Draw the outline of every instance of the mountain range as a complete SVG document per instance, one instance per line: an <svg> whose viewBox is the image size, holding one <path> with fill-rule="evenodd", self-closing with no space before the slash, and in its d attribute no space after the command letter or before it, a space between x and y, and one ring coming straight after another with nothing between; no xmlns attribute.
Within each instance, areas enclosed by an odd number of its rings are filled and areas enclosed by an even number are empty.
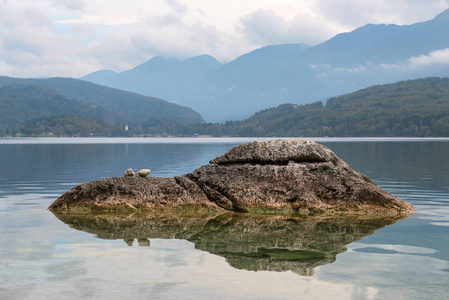
<svg viewBox="0 0 449 300"><path fill-rule="evenodd" d="M102 70L86 75L80 79L103 85L159 98L192 108L200 113L208 121L219 122L246 118L258 111L284 103L303 104L326 100L331 97L348 93L373 85L431 76L449 76L447 64L441 63L441 56L449 57L449 9L430 20L409 25L368 24L353 31L339 34L325 42L315 46L300 44L288 44L267 46L243 55L228 63L222 64L208 54L184 60L156 57L130 70L118 73L110 70ZM440 62L432 60L439 57Z"/></svg>

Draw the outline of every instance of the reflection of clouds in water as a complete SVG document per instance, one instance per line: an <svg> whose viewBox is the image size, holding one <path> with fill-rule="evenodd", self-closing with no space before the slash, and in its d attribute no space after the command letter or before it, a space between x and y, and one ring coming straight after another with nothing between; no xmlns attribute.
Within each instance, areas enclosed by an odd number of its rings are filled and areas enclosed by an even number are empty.
<svg viewBox="0 0 449 300"><path fill-rule="evenodd" d="M281 273L261 272L251 272L234 269L229 267L224 258L195 250L192 243L181 240L169 240L151 239L151 248L141 248L137 247L129 248L122 243L106 241L107 247L98 247L94 250L90 244L87 248L83 245L60 245L69 249L78 256L82 253L86 253L86 266L89 272L86 276L103 279L102 286L109 286L112 290L103 290L95 296L107 297L111 296L120 297L141 297L145 295L163 299L180 297L203 298L213 298L219 296L223 298L238 298L242 299L269 298L286 299L295 298L299 295L305 295L311 298L324 298L332 296L336 299L347 299L352 290L351 285L333 284L327 284L310 278L300 277L290 272ZM114 265L110 267L110 261L115 261ZM93 249L95 256L90 253Z"/></svg>
<svg viewBox="0 0 449 300"><path fill-rule="evenodd" d="M375 287L379 293L375 299L443 299L449 292L447 284L448 276L444 269L449 267L449 262L441 259L425 256L436 252L434 249L403 245L389 245L355 243L348 245L348 252L339 255L336 263L317 268L316 274L319 279L331 282L340 282L340 278L344 278L359 287ZM358 296L354 298L361 299Z"/></svg>
<svg viewBox="0 0 449 300"><path fill-rule="evenodd" d="M52 216L50 212L43 208L29 208L25 211L11 210L15 203L37 201L39 206L46 205L42 200L42 195L27 194L26 196L18 195L11 195L0 200L0 208L5 208L6 213L0 213L0 299L21 299L30 298L35 299L54 298L55 294L60 294L58 290L53 288L57 281L67 281L74 277L79 277L86 273L81 261L65 260L55 260L54 256L58 249L55 243L58 239L67 241L67 237L83 236L78 233L69 233L66 226ZM57 292L44 296L40 296L34 293L42 287L46 287L50 291ZM58 297L58 299L64 298L61 292L62 297Z"/></svg>
<svg viewBox="0 0 449 300"><path fill-rule="evenodd" d="M60 298L141 298L150 297L154 299L181 298L202 298L265 299L314 299L331 298L336 300L353 298L360 299L404 298L412 293L422 297L424 292L431 296L437 292L430 289L433 284L447 280L449 262L425 256L434 253L433 249L413 246L353 243L347 246L349 251L339 255L336 263L318 267L315 277L302 277L292 272L255 272L235 269L229 266L225 258L196 250L193 243L183 240L151 239L151 247L139 247L135 241L133 247L129 247L121 240L102 240L78 231L67 231L66 226L55 218L41 218L45 212L27 215L32 222L18 221L23 226L14 230L22 232L24 239L13 242L14 246L8 248L8 253L2 252L0 273L4 275L0 295L1 299L27 298L23 295L33 295L33 299L47 299L56 295ZM37 252L22 251L15 255L13 250L35 248ZM33 232L32 225L35 220L40 224ZM377 253L371 249L384 249L384 254ZM3 233L0 238L2 242L8 239ZM6 219L12 222L13 215ZM444 286L435 290L444 291ZM4 227L1 231L11 230ZM369 253L362 253L364 248Z"/></svg>
<svg viewBox="0 0 449 300"><path fill-rule="evenodd" d="M381 249L394 251L395 253L408 254L432 254L437 252L436 250L429 248L413 246L403 245L395 245L375 244L371 244L355 243L347 247L351 249L349 250L354 250L361 249L369 247L370 248L377 248Z"/></svg>
<svg viewBox="0 0 449 300"><path fill-rule="evenodd" d="M139 247L137 240L130 249L122 240L100 240L92 235L73 230L67 230L67 226L55 218L48 218L49 211L31 210L24 214L2 214L0 233L1 250L0 255L0 299L21 299L29 297L34 299L63 298L149 298L156 299L179 298L215 298L250 299L320 299L324 298L339 299L381 299L408 298L412 294L419 298L436 298L449 291L447 287L449 263L440 259L424 256L435 253L434 249L414 246L354 243L347 246L348 252L339 255L336 263L318 267L315 277L302 277L292 272L255 272L235 269L229 266L225 258L194 249L194 244L184 240L151 239L151 247Z"/></svg>
<svg viewBox="0 0 449 300"><path fill-rule="evenodd" d="M86 270L81 261L67 261L63 262L56 262L52 264L45 267L45 272L46 272L53 277L48 279L54 280L66 280L74 277L78 277L86 274Z"/></svg>
<svg viewBox="0 0 449 300"><path fill-rule="evenodd" d="M429 224L437 226L449 226L449 222L430 222Z"/></svg>
<svg viewBox="0 0 449 300"><path fill-rule="evenodd" d="M415 216L421 219L427 220L430 221L429 224L437 226L449 226L449 207L439 207L437 208L431 208L433 209L426 208L415 212Z"/></svg>
<svg viewBox="0 0 449 300"><path fill-rule="evenodd" d="M60 194L47 193L39 194L24 194L28 188L24 187L15 189L15 195L9 195L6 197L0 197L0 214L7 213L0 218L0 226L2 223L7 224L4 218L14 218L28 216L34 208L38 212L47 208ZM14 216L10 214L14 212L19 214ZM24 226L27 224L22 224L17 222L20 226ZM30 220L26 220L26 223L30 223ZM32 214L31 216L34 220L35 217ZM23 213L26 208L26 215ZM34 190L37 188L33 187L32 189ZM28 206L27 208L22 207L24 206ZM0 196L2 192L0 189Z"/></svg>
<svg viewBox="0 0 449 300"><path fill-rule="evenodd" d="M0 291L0 298L24 298L19 295L33 295L33 299L47 299L56 295L60 298L142 298L149 297L153 299L182 298L214 298L251 299L293 299L297 298L314 299L331 298L336 300L349 298L366 299L377 298L379 294L390 287L380 286L385 279L371 280L377 274L389 269L393 263L390 259L373 269L369 265L380 261L370 262L371 257L414 257L408 254L429 254L435 251L426 248L396 245L368 245L372 248L381 248L398 253L391 256L357 252L356 250L368 247L362 244L349 244L351 258L349 260L364 258L356 266L340 264L341 254L337 260L338 268L328 268L323 278L321 269L318 277L302 277L292 272L245 271L231 267L225 258L202 251L196 250L194 244L185 240L171 239L151 239L151 247L139 247L137 240L131 248L122 240L103 240L79 231L67 230L67 226L55 218L48 218L48 211L33 210L20 216L21 220L14 220L14 214L8 215L4 222L16 224L17 228L0 229L2 242L8 240L8 236L23 237L12 242L3 260L5 264L0 266L0 273L5 274ZM431 273L437 270L436 263L432 265L426 262L439 260L415 255L415 261L406 259L401 263L406 264L412 261L419 269L424 264L427 268L423 272ZM389 283L410 270L396 270L394 274L381 274ZM405 289L394 292L401 297ZM439 280L442 276L437 274L435 278L428 280ZM359 266L368 265L369 272ZM17 249L25 249L16 254Z"/></svg>
<svg viewBox="0 0 449 300"><path fill-rule="evenodd" d="M95 244L55 244L55 257L42 260L32 265L17 261L12 262L16 265L14 273L21 277L20 281L35 299L51 298L55 295L73 298L85 297L104 298L135 298L150 297L154 299L181 298L214 298L253 299L291 299L301 295L308 299L328 298L339 299L348 299L355 289L349 284L321 282L314 278L301 277L291 272L254 272L239 270L230 267L224 258L194 249L193 244L183 240L171 240L151 239L151 247L129 247L121 241L100 241ZM8 280L5 287L10 292L25 293L15 284L19 278L13 281Z"/></svg>
<svg viewBox="0 0 449 300"><path fill-rule="evenodd" d="M30 209L28 214L11 212L0 214L0 263L4 263L9 260L15 260L34 261L43 260L51 258L54 248L48 241L51 240L53 234L50 229L52 228L51 224L55 220L45 219L42 218L43 214L51 214L47 211L35 210Z"/></svg>
<svg viewBox="0 0 449 300"><path fill-rule="evenodd" d="M73 286L73 290L76 291L77 297L71 297L69 298L76 299L74 298L83 299L88 299L95 298L97 293L98 287L102 284L102 280L100 278L84 277L77 280L76 281ZM69 294L70 293L71 293L70 289L67 289Z"/></svg>

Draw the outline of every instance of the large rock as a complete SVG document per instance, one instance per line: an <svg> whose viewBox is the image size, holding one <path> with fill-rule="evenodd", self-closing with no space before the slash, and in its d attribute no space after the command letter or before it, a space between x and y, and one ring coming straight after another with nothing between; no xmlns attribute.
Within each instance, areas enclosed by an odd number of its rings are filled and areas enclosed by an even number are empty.
<svg viewBox="0 0 449 300"><path fill-rule="evenodd" d="M357 173L325 146L309 141L297 140L293 141L276 140L265 142L253 142L237 146L191 173L176 178L108 178L83 184L72 189L60 197L50 206L51 210L75 211L92 210L143 210L188 209L214 211L226 210L239 212L264 213L329 214L400 215L410 215L413 211L413 206L389 194L368 179L365 175Z"/></svg>
<svg viewBox="0 0 449 300"><path fill-rule="evenodd" d="M173 178L141 177L113 177L85 183L75 187L70 190L57 199L48 209L55 211L85 212L88 211L124 211L178 209L217 211L221 209L215 203L210 201L199 187L186 178L182 177Z"/></svg>

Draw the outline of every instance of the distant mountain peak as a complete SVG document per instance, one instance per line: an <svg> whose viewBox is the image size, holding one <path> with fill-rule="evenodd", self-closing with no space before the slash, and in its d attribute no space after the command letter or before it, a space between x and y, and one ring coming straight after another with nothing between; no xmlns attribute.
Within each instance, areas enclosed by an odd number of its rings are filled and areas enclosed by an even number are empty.
<svg viewBox="0 0 449 300"><path fill-rule="evenodd" d="M99 70L92 73L90 74L101 74L106 75L113 74L117 74L117 72L109 69L101 69L103 70Z"/></svg>
<svg viewBox="0 0 449 300"><path fill-rule="evenodd" d="M195 56L187 59L182 62L195 62L208 63L212 63L222 65L217 59L212 56L207 54L202 54L204 55Z"/></svg>
<svg viewBox="0 0 449 300"><path fill-rule="evenodd" d="M124 71L124 73L129 73L130 71L147 72L169 72L167 71L177 72L180 68L187 67L204 67L207 65L210 67L217 68L223 65L210 55L203 55L197 56L186 59L181 59L174 57L170 57L156 56L145 62L128 71Z"/></svg>
<svg viewBox="0 0 449 300"><path fill-rule="evenodd" d="M171 58L165 58L161 56L155 56L149 60L137 66L130 70L136 70L143 71L155 69L159 70L161 68L163 69L170 65L175 63L179 63L179 59ZM127 71L123 71L125 72L129 72L129 70Z"/></svg>
<svg viewBox="0 0 449 300"><path fill-rule="evenodd" d="M437 15L434 19L434 20L439 21L449 21L449 8L447 9L441 13Z"/></svg>

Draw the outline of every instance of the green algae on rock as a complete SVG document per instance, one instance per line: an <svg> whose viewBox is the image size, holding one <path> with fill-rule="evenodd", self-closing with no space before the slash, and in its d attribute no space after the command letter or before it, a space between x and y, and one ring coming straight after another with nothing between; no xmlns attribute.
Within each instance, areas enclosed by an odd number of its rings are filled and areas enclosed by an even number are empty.
<svg viewBox="0 0 449 300"><path fill-rule="evenodd" d="M263 142L252 142L237 146L191 173L172 178L148 177L144 178L132 177L107 178L82 184L70 190L57 199L48 209L55 211L181 211L214 212L226 211L269 214L332 215L353 215L380 216L411 215L414 210L411 205L388 193L369 180L365 175L357 173L325 146L306 140L274 140Z"/></svg>

